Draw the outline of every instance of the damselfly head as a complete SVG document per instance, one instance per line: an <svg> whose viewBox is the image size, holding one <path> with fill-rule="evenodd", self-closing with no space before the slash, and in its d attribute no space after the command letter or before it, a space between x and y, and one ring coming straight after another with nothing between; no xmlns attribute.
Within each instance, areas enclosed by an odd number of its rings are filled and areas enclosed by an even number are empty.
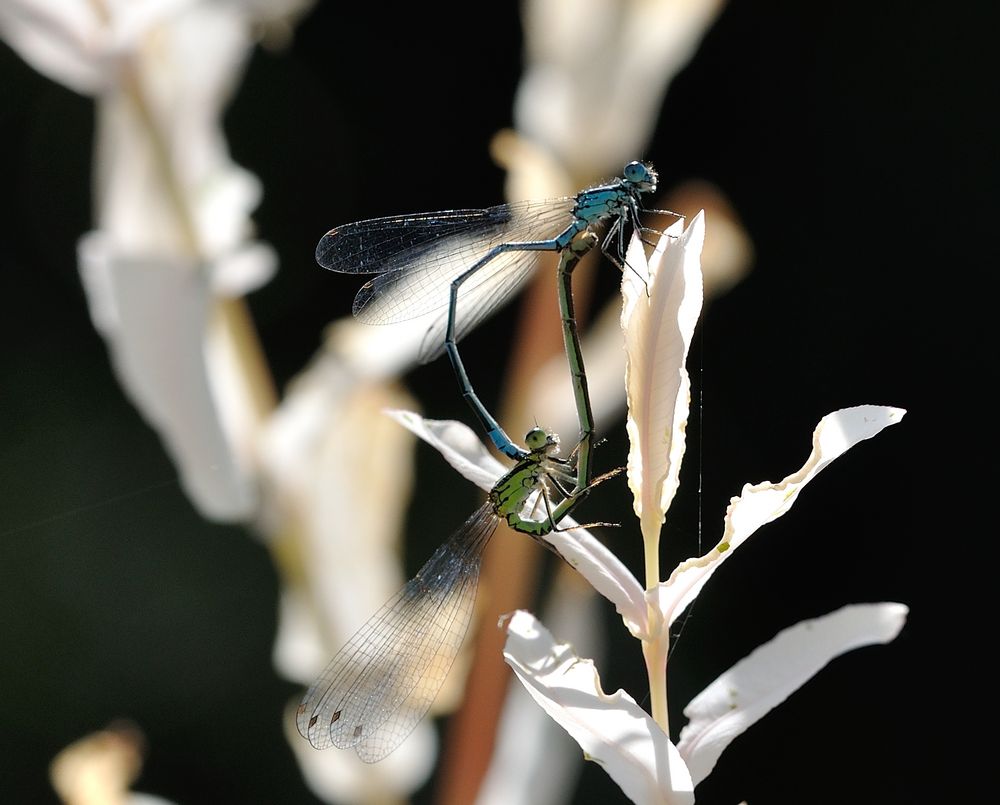
<svg viewBox="0 0 1000 805"><path fill-rule="evenodd" d="M638 161L634 161L627 164L624 169L623 174L626 181L638 190L645 192L652 192L656 190L658 177L656 172L652 165Z"/></svg>
<svg viewBox="0 0 1000 805"><path fill-rule="evenodd" d="M525 437L525 443L529 450L533 452L544 450L547 452L548 449L559 445L559 436L540 427L535 427L528 431Z"/></svg>

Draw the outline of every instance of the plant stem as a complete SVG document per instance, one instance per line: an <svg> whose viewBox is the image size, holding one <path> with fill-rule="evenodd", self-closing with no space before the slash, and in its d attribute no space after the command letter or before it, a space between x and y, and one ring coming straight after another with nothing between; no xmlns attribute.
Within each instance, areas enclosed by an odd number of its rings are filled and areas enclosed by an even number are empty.
<svg viewBox="0 0 1000 805"><path fill-rule="evenodd" d="M669 645L669 632L660 628L661 615L652 601L647 606L647 620L650 625L651 639L643 640L643 652L646 663L650 695L650 703L651 715L665 734L669 736L669 722L667 706L666 681L666 670ZM660 576L659 565L659 542L660 524L648 523L642 523L645 559L646 587L647 591L655 588L659 583Z"/></svg>

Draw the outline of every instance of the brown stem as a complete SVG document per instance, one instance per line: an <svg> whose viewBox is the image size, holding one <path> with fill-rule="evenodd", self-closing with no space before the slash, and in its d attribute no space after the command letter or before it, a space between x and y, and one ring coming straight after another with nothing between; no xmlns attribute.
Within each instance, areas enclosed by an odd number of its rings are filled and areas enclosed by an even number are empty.
<svg viewBox="0 0 1000 805"><path fill-rule="evenodd" d="M501 526L486 553L481 580L481 608L487 615L477 637L462 706L451 718L448 726L436 800L444 805L463 805L475 801L493 753L497 726L511 676L502 656L505 633L492 625L497 615L532 606L543 553L530 540ZM507 431L515 439L534 424L529 393L534 372L563 349L563 335L555 280L556 255L543 254L533 282L526 291L505 380L500 423L510 426ZM593 260L586 260L574 274L574 293L578 318L584 320L593 285Z"/></svg>

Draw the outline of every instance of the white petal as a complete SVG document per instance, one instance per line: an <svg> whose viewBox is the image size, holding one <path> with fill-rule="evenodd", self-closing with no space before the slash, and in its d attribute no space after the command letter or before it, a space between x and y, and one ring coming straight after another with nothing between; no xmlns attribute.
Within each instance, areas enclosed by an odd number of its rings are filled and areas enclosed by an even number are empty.
<svg viewBox="0 0 1000 805"><path fill-rule="evenodd" d="M277 255L273 248L263 243L250 243L221 257L211 265L211 282L214 293L220 297L237 298L245 295L263 286L272 278L277 268Z"/></svg>
<svg viewBox="0 0 1000 805"><path fill-rule="evenodd" d="M290 382L278 407L269 419L259 441L259 449L265 482L269 485L269 492L289 499L287 505L293 508L298 505L293 499L298 495L309 499L318 470L337 468L336 463L323 464L323 455L331 438L329 431L342 421L352 393L357 390L353 376L326 353L322 351ZM348 478L328 478L320 483L340 482ZM272 532L278 531L278 527L267 529Z"/></svg>
<svg viewBox="0 0 1000 805"><path fill-rule="evenodd" d="M871 438L887 427L901 421L905 413L903 409L881 406L866 405L839 410L824 417L814 430L812 452L801 469L777 483L766 482L744 486L741 497L732 499L726 514L723 538L718 545L702 557L687 560L675 568L669 580L649 592L650 600L662 617L662 622L651 628L667 628L699 593L707 580L721 564L760 527L788 511L802 489L832 461L862 441Z"/></svg>
<svg viewBox="0 0 1000 805"><path fill-rule="evenodd" d="M550 543L567 563L590 583L595 590L613 603L631 632L641 629L647 618L647 607L644 589L628 568L601 542L583 528L574 528L575 522L572 518L565 518L560 525L563 530L551 532L542 538Z"/></svg>
<svg viewBox="0 0 1000 805"><path fill-rule="evenodd" d="M646 283L635 269L623 271L622 292L624 299L621 321L626 343L626 384L628 407L627 429L630 441L628 464L629 485L633 492L635 513L640 519L644 540L656 539L677 488L689 407L690 384L685 362L702 303L702 286L700 260L705 228L703 214L699 213L682 234L681 221L669 228L650 257ZM642 264L642 244L634 237L627 258L633 269Z"/></svg>
<svg viewBox="0 0 1000 805"><path fill-rule="evenodd" d="M515 118L519 132L554 154L558 154L576 175L600 176L642 153L655 125L668 84L689 59L723 4L718 0L689 0L685 2L633 2L537 0L523 5L526 69L515 99Z"/></svg>
<svg viewBox="0 0 1000 805"><path fill-rule="evenodd" d="M555 644L551 634L529 613L518 610L507 622L507 638L504 656L525 688L538 704L574 738L584 751L587 758L595 761L610 775L632 801L638 803L694 803L693 786L688 772L677 750L654 721L622 690L608 696L604 693L592 661L578 658L567 644Z"/></svg>
<svg viewBox="0 0 1000 805"><path fill-rule="evenodd" d="M507 468L491 455L471 429L458 421L425 419L413 412L398 410L386 410L388 415L442 453L443 457L464 477L484 490L490 490L499 478L507 472Z"/></svg>
<svg viewBox="0 0 1000 805"><path fill-rule="evenodd" d="M240 248L253 233L249 215L258 205L263 194L261 182L254 174L230 162L226 153L221 151L216 157L219 161L206 176L192 196L193 210L198 229L198 241L201 254L210 257L228 255Z"/></svg>
<svg viewBox="0 0 1000 805"><path fill-rule="evenodd" d="M92 233L79 241L80 271L95 325L105 338L119 382L163 440L180 473L183 488L204 516L218 520L243 520L252 513L257 502L247 467L243 465L227 435L223 411L215 390L206 355L207 328L212 298L205 277L196 264L182 259L132 260L114 253L102 233Z"/></svg>
<svg viewBox="0 0 1000 805"><path fill-rule="evenodd" d="M150 3L126 3L110 12L116 29L142 31L155 25L155 36L138 37L126 66L129 81L101 93L97 107L96 206L99 226L109 234L116 248L132 255L178 255L217 259L237 252L252 235L249 213L258 204L262 190L256 177L231 162L222 125L222 114L240 76L252 42L249 20L236 4L193 3L188 0L154 0L162 7L153 15Z"/></svg>
<svg viewBox="0 0 1000 805"><path fill-rule="evenodd" d="M40 73L82 94L96 94L110 87L118 79L120 57L135 48L141 36L152 27L161 23L194 0L128 0L124 2L106 2L97 7L87 0L5 0L0 6L0 36L28 63Z"/></svg>
<svg viewBox="0 0 1000 805"><path fill-rule="evenodd" d="M138 727L129 723L119 723L81 737L58 752L49 766L49 780L62 803L120 803L124 805L171 805L170 801L151 795L138 793L128 790L142 771L145 737Z"/></svg>
<svg viewBox="0 0 1000 805"><path fill-rule="evenodd" d="M432 314L401 322L375 326L362 323L351 317L342 318L330 324L327 330L327 346L341 357L359 375L378 378L397 376L417 364L424 337L436 319L438 314ZM339 280L334 278L331 293L344 292Z"/></svg>
<svg viewBox="0 0 1000 805"><path fill-rule="evenodd" d="M682 729L678 749L688 764L695 786L707 777L724 750L733 740L804 684L834 658L858 647L892 641L903 627L908 610L905 605L893 603L849 605L823 617L802 622L781 632L769 642L759 647L717 679L691 701L684 711L690 722Z"/></svg>
<svg viewBox="0 0 1000 805"><path fill-rule="evenodd" d="M328 641L324 640L320 614L312 604L303 585L286 585L281 589L278 604L278 623L272 654L273 665L280 675L305 686L311 684L316 675L316 669L322 669L331 657Z"/></svg>
<svg viewBox="0 0 1000 805"><path fill-rule="evenodd" d="M579 774L583 759L574 743L566 738L560 727L537 706L521 685L512 683L508 687L497 731L496 743L488 771L477 796L476 805L507 805L511 803L530 803L534 805L563 805ZM606 636L601 617L602 602L568 568L562 567L555 574L544 605L544 621L586 655L596 658L606 656Z"/></svg>
<svg viewBox="0 0 1000 805"><path fill-rule="evenodd" d="M96 93L107 83L109 68L105 43L96 13L87 3L64 0L55 0L11 0L0 5L0 36L29 64L40 73L80 93Z"/></svg>

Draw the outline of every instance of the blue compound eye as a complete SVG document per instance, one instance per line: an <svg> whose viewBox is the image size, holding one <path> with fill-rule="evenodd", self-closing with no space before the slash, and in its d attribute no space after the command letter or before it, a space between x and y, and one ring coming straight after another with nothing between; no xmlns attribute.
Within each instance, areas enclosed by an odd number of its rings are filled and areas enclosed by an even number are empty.
<svg viewBox="0 0 1000 805"><path fill-rule="evenodd" d="M624 177L631 182L639 182L648 177L648 171L646 167L642 162L634 161L626 165L624 169Z"/></svg>
<svg viewBox="0 0 1000 805"><path fill-rule="evenodd" d="M656 173L651 166L639 161L634 161L627 164L624 169L623 173L625 181L642 191L653 191L656 189L657 179Z"/></svg>

